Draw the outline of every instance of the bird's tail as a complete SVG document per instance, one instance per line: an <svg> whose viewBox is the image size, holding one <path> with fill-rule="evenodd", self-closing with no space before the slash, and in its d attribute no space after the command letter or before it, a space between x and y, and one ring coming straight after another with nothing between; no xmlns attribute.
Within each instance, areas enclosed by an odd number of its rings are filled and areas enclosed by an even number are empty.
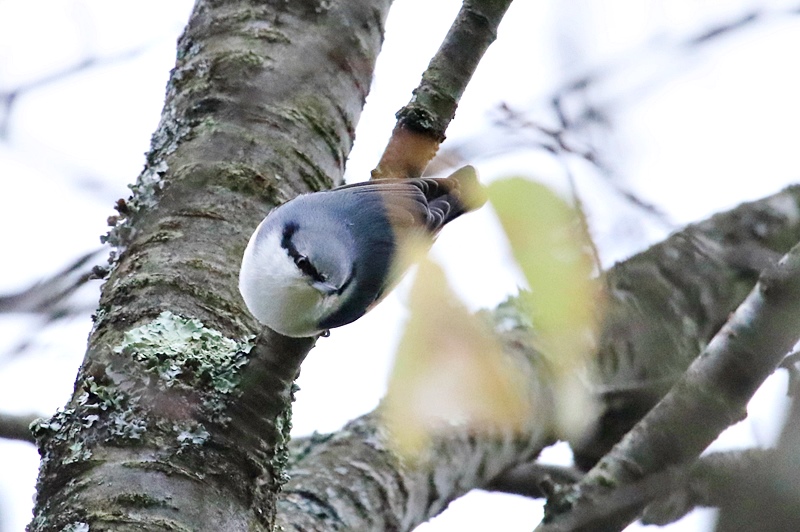
<svg viewBox="0 0 800 532"><path fill-rule="evenodd" d="M431 211L439 211L444 214L444 218L440 224L442 226L463 214L477 209L484 205L488 199L485 187L479 182L475 168L469 165L461 168L446 178L438 180L441 188L443 184L446 192L430 200L429 207Z"/></svg>

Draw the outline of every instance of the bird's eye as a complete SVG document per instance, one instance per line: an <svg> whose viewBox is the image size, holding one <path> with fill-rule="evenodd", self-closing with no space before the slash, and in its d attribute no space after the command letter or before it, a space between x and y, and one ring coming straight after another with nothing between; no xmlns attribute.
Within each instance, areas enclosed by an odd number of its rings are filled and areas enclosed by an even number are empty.
<svg viewBox="0 0 800 532"><path fill-rule="evenodd" d="M316 281L320 281L322 282L326 281L326 276L318 272L316 268L312 265L307 256L299 254L293 258L296 265L302 272Z"/></svg>

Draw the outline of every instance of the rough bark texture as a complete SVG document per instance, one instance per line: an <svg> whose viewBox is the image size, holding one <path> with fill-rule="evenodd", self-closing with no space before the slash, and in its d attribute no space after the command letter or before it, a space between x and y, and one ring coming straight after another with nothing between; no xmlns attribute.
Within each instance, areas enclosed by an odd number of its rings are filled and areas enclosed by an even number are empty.
<svg viewBox="0 0 800 532"><path fill-rule="evenodd" d="M129 200L118 202L119 214L106 240L119 248L111 274L104 287L88 349L72 398L65 409L37 427L42 463L32 530L55 530L87 524L93 529L266 530L273 526L275 494L284 480L285 442L288 437L291 383L313 340L287 340L267 332L255 342L250 338L261 329L247 313L237 291L238 264L250 234L269 208L299 193L330 186L341 177L381 42L389 0L334 2L311 1L269 2L198 0L178 47L178 60L168 85L165 108L145 166ZM235 397L236 409L227 409Z"/></svg>
<svg viewBox="0 0 800 532"><path fill-rule="evenodd" d="M607 275L610 314L603 328L598 356L598 398L602 403L595 431L582 441L585 454L602 456L669 389L752 288L761 266L800 238L800 187L794 187L763 200L746 204L681 231L660 244L612 268ZM549 411L545 408L535 410L542 415L531 421L528 434L515 434L515 447L506 448L502 426L496 434L472 434L467 441L455 430L451 441L441 443L429 461L412 465L398 463L387 450L386 437L376 426L377 412L355 421L339 433L307 439L295 452L299 457L289 471L291 477L279 504L281 525L299 530L407 530L443 509L452 500L470 489L503 484L503 474L515 475L515 465L527 462L554 439ZM546 406L553 391L548 388L548 378L532 345L532 338L505 305L494 311L493 318L509 355L528 364L532 400Z"/></svg>
<svg viewBox="0 0 800 532"><path fill-rule="evenodd" d="M571 490L550 501L546 512L546 524L539 528L542 532L566 530L609 531L620 530L637 517L645 504L640 504L608 514L594 510L607 507L594 496L624 489L630 484L668 467L694 460L725 428L746 417L746 405L756 390L796 342L800 328L800 245L795 245L779 262L764 269L756 286L668 394ZM796 201L771 204L773 211L790 220L800 220L800 208Z"/></svg>
<svg viewBox="0 0 800 532"><path fill-rule="evenodd" d="M402 463L392 451L390 436L380 424L380 408L350 423L336 434L306 439L294 447L295 462L289 470L290 480L286 485L279 501L279 524L287 530L317 531L346 530L410 530L444 510L448 503L472 489L482 486L516 463L533 459L551 441L547 439L552 405L548 390L546 372L539 371L538 354L528 345L529 331L517 326L505 331L504 352L529 384L529 401L536 416L522 432L500 425L485 431L471 431L453 424L451 432L433 445L413 463ZM497 330L508 326L508 319L495 321Z"/></svg>
<svg viewBox="0 0 800 532"><path fill-rule="evenodd" d="M780 193L756 202L749 203L688 227L633 258L617 265L608 272L606 283L609 300L597 355L595 387L603 408L593 430L578 441L571 442L578 467L588 470L665 394L752 289L762 269L788 251L800 238L800 224L797 209L800 187L791 187Z"/></svg>

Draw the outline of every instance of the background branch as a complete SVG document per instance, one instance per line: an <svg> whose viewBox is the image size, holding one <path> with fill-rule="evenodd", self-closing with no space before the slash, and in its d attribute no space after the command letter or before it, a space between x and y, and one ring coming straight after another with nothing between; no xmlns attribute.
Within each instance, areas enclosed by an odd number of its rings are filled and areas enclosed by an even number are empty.
<svg viewBox="0 0 800 532"><path fill-rule="evenodd" d="M61 270L23 290L14 293L0 295L0 313L27 313L44 315L50 321L62 316L78 313L88 309L81 307L72 307L66 300L79 288L94 277L94 271L98 267L94 260L103 249L98 249L85 254L72 262Z"/></svg>
<svg viewBox="0 0 800 532"><path fill-rule="evenodd" d="M697 354L696 345L707 342L752 286L757 274L734 259L737 249L751 245L782 247L800 235L800 217L794 214L800 201L800 188L792 188L760 201L749 203L690 227L609 270L607 278L610 312L602 333L597 393L602 405L594 432L583 440L584 461L606 450L660 398ZM389 452L388 436L378 423L380 409L354 421L335 434L319 435L293 443L295 459L289 469L290 479L279 502L279 520L286 525L299 522L306 530L329 530L333 525L354 529L382 529L387 526L407 530L439 512L453 499L471 489L491 487L493 482L509 487L516 479L502 476L513 471L517 464L529 464L542 448L559 438L549 417L550 378L539 359L529 330L513 304L503 304L490 314L508 355L516 361L531 387L531 403L540 405L525 434L505 433L501 426L496 434L454 432L450 438L439 441L428 461L410 465L397 462ZM747 229L754 218L762 221L763 232L755 234ZM795 211L776 211L775 205L794 205ZM667 296L674 298L670 306L662 303ZM541 487L530 486L530 494ZM310 506L319 511L303 511ZM697 335L687 336L688 329Z"/></svg>
<svg viewBox="0 0 800 532"><path fill-rule="evenodd" d="M41 417L33 414L21 415L16 415L0 413L0 438L4 438L24 441L34 443L35 441L33 434L29 427L37 419Z"/></svg>
<svg viewBox="0 0 800 532"><path fill-rule="evenodd" d="M635 518L642 509L641 505L633 505L626 511L606 516L594 494L619 490L652 472L693 459L727 427L745 417L747 401L797 340L797 332L800 328L800 246L795 246L779 263L762 272L758 284L704 351L662 401L603 458L574 489L547 502L545 523L537 529L543 532L561 530L619 530Z"/></svg>

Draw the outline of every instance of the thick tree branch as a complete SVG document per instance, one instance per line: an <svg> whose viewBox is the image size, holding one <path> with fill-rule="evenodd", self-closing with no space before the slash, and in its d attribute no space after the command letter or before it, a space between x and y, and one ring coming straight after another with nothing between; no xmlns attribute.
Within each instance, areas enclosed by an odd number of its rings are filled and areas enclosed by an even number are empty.
<svg viewBox="0 0 800 532"><path fill-rule="evenodd" d="M416 177L421 175L445 138L446 129L455 115L457 105L481 58L496 37L497 28L512 0L465 0L462 7L445 39L424 73L419 86L414 90L411 101L396 114L398 120L388 144L377 166L372 172L372 178L393 177Z"/></svg>
<svg viewBox="0 0 800 532"><path fill-rule="evenodd" d="M561 530L619 530L636 518L642 507L636 504L627 511L586 521L584 515L595 515L598 507L594 494L620 490L655 471L693 459L727 427L746 416L746 404L755 391L797 340L800 323L800 246L795 246L780 262L762 272L758 284L665 398L599 462L573 490L549 502L545 523L538 528L543 532Z"/></svg>
<svg viewBox="0 0 800 532"><path fill-rule="evenodd" d="M790 241L800 238L800 188L792 188L763 200L747 204L690 227L646 251L612 268L607 277L610 311L600 343L598 393L603 405L595 432L584 440L584 450L588 455L614 443L615 431L626 430L662 396L729 314L740 303L757 278L751 264L761 253L737 253L753 246L771 256L769 249L788 249ZM289 472L292 478L285 488L285 498L279 502L279 521L302 530L329 530L335 527L370 530L393 526L405 531L444 508L449 501L470 489L489 487L517 465L529 463L539 450L556 439L547 407L542 406L528 428L529 434L516 434L517 447L498 449L503 440L492 434L471 434L466 438L455 429L451 440L441 441L430 461L412 466L399 463L388 450L387 435L379 428L377 411L355 421L334 435L316 436L298 443L297 460ZM530 395L546 405L554 392L549 387L550 380L532 345L530 332L514 320L517 314L506 304L492 314L508 354L520 364L533 387ZM681 266L690 268L693 273L680 274ZM672 295L672 305L663 304ZM760 231L750 230L757 223Z"/></svg>
<svg viewBox="0 0 800 532"><path fill-rule="evenodd" d="M169 82L164 110L142 173L129 200L117 202L118 216L105 240L116 248L74 394L65 409L36 427L42 460L32 531L85 527L95 529L272 530L276 494L283 482L290 417L291 382L314 339L289 339L264 331L247 312L237 290L239 262L250 234L269 209L301 192L329 187L341 177L380 47L389 1L360 0L336 3L311 1L267 2L198 0L178 47L178 60Z"/></svg>
<svg viewBox="0 0 800 532"><path fill-rule="evenodd" d="M537 415L523 433L502 424L483 431L455 425L413 462L403 462L393 450L392 438L382 423L380 408L347 424L342 430L332 435L310 437L294 444L294 462L288 471L291 478L284 488L279 501L279 524L286 530L320 531L339 530L387 530L408 531L442 511L448 503L474 488L484 485L520 461L531 461L548 443L548 428L552 424L547 375L536 373L538 354L525 342L530 340L526 331L517 328L506 333L504 353L529 383L529 401Z"/></svg>
<svg viewBox="0 0 800 532"><path fill-rule="evenodd" d="M582 437L571 441L577 466L587 471L645 415L672 386L752 289L762 268L776 257L785 254L800 238L800 219L798 215L800 187L790 187L784 191L756 202L746 203L734 209L688 227L642 253L611 268L606 275L607 308L601 334L593 379L593 390L598 396L601 409L592 429Z"/></svg>

